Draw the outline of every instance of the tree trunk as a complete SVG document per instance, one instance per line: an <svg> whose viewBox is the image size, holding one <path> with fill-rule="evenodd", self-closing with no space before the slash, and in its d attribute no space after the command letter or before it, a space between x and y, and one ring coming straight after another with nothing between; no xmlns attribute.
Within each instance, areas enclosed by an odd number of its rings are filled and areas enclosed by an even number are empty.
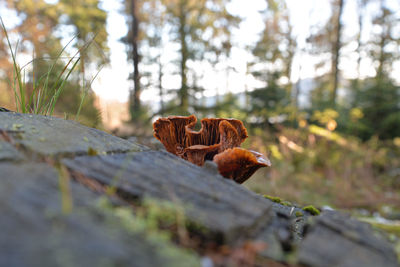
<svg viewBox="0 0 400 267"><path fill-rule="evenodd" d="M292 36L292 27L290 24L289 19L288 21L289 29L286 35L287 40L289 44L288 49L288 55L286 59L286 67L284 73L288 80L287 89L287 94L290 100L290 102L292 106L296 106L296 100L292 97L293 91L292 93L293 84L291 80L292 66L294 55L295 55L296 43Z"/></svg>
<svg viewBox="0 0 400 267"><path fill-rule="evenodd" d="M188 50L186 40L186 33L185 29L186 23L186 16L184 8L185 3L184 2L186 1L181 1L179 6L180 10L179 23L180 23L179 28L179 36L181 48L181 63L180 61L181 86L179 94L180 96L180 104L182 111L187 112L188 110L188 95L187 74L187 70Z"/></svg>
<svg viewBox="0 0 400 267"><path fill-rule="evenodd" d="M140 84L139 65L140 57L138 51L138 33L139 29L138 28L139 22L137 14L137 9L136 0L131 0L131 9L132 23L131 27L132 33L131 43L132 47L132 56L134 68L133 76L134 86L133 93L131 93L131 97L130 101L131 107L131 115L136 114L140 109L141 105L140 98L141 88Z"/></svg>
<svg viewBox="0 0 400 267"><path fill-rule="evenodd" d="M341 30L342 26L341 19L343 8L344 1L343 0L339 0L338 3L338 11L336 23L335 42L333 46L333 55L332 64L333 86L331 101L333 106L335 106L336 102L337 90L338 87L339 69L338 69L340 53L341 45Z"/></svg>
<svg viewBox="0 0 400 267"><path fill-rule="evenodd" d="M360 79L361 71L360 72L361 64L361 50L362 42L361 40L363 27L364 9L366 2L365 4L365 0L359 0L358 15L358 20L359 32L357 38L357 52L358 56L357 63L357 71L358 75L357 77L358 81Z"/></svg>
<svg viewBox="0 0 400 267"><path fill-rule="evenodd" d="M164 113L164 109L163 92L162 82L163 72L163 67L161 61L161 54L158 58L158 64L159 68L158 79L159 92L160 102L160 115L163 115Z"/></svg>
<svg viewBox="0 0 400 267"><path fill-rule="evenodd" d="M377 70L377 75L376 75L378 82L382 82L384 75L384 66L386 59L384 50L388 40L390 37L390 32L389 27L385 22L386 18L384 2L385 1L381 0L381 10L382 14L380 18L381 27L382 29L379 44L379 56L378 60L379 64Z"/></svg>

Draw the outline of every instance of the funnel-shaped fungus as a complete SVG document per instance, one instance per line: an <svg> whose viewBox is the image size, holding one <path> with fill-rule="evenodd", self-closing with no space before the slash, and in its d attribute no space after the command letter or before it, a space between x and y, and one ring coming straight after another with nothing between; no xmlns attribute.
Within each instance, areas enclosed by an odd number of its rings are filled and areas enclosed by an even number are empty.
<svg viewBox="0 0 400 267"><path fill-rule="evenodd" d="M154 135L165 147L168 152L175 154L182 157L184 150L186 146L186 130L185 128L187 124L195 125L197 118L193 115L188 117L182 116L170 116L166 118L161 118L154 122L153 127L154 131Z"/></svg>
<svg viewBox="0 0 400 267"><path fill-rule="evenodd" d="M247 131L243 124L240 120L233 119L213 118L206 118L201 120L201 128L198 132L193 129L197 121L196 116L192 115L187 117L183 116L170 116L166 118L159 118L153 125L154 131L154 135L165 147L168 152L172 153L197 165L202 166L206 160L214 160L218 165L220 172L224 177L229 178L241 183L248 179L257 169L261 167L270 166L269 160L263 157L260 153L254 152L250 152L244 149L236 150L247 137ZM237 167L228 168L226 164L237 166ZM252 165L248 162L259 162ZM234 152L225 153L225 151L232 151ZM231 157L235 159L232 163ZM237 169L244 167L241 171ZM216 156L219 156L217 161Z"/></svg>
<svg viewBox="0 0 400 267"><path fill-rule="evenodd" d="M219 172L223 176L227 178L232 179L239 183L243 183L245 181L257 170L262 167L266 167L271 166L270 161L265 156L258 152L252 151L237 147L232 149L228 149L223 152L216 155L213 160L217 163Z"/></svg>

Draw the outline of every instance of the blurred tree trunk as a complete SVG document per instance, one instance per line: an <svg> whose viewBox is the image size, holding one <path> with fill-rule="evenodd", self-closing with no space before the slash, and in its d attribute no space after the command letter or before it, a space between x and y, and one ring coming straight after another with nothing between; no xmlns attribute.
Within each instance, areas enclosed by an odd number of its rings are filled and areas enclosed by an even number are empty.
<svg viewBox="0 0 400 267"><path fill-rule="evenodd" d="M391 31L392 23L389 22L389 18L391 13L385 6L383 0L381 0L380 5L381 15L375 19L375 24L381 26L381 32L379 37L378 50L378 54L377 58L378 62L377 73L376 77L378 82L382 81L386 77L384 68L387 63L388 59L390 56L385 50L388 43L392 40L391 35Z"/></svg>
<svg viewBox="0 0 400 267"><path fill-rule="evenodd" d="M341 19L343 10L344 0L338 0L337 8L335 32L334 35L335 37L335 41L333 46L332 55L332 76L333 84L331 100L333 106L335 106L336 102L338 85L339 71L339 64L340 50L342 45L341 42L341 32L342 26Z"/></svg>
<svg viewBox="0 0 400 267"><path fill-rule="evenodd" d="M292 34L293 27L290 23L289 17L290 16L286 15L286 19L288 27L288 30L285 35L288 43L287 53L286 57L284 57L286 67L284 73L288 80L287 89L287 93L288 97L292 100L290 102L292 106L296 107L297 105L297 92L296 92L294 97L292 92L293 86L291 79L293 60L295 53L296 53L297 43L295 39Z"/></svg>
<svg viewBox="0 0 400 267"><path fill-rule="evenodd" d="M164 114L165 107L164 104L164 91L162 83L163 73L163 66L161 60L161 56L159 56L158 59L158 65L159 69L158 76L158 85L160 101L160 115L163 116Z"/></svg>
<svg viewBox="0 0 400 267"><path fill-rule="evenodd" d="M363 24L364 17L365 7L368 1L369 0L359 0L358 3L358 21L359 31L357 37L357 52L358 56L357 61L357 77L358 81L360 79L361 71L362 47L363 45L361 37L362 37L362 33L364 28L364 22Z"/></svg>
<svg viewBox="0 0 400 267"><path fill-rule="evenodd" d="M180 64L181 86L179 93L180 97L180 106L183 111L187 111L189 106L188 96L187 73L187 62L189 55L187 43L186 41L187 35L185 28L187 24L185 5L185 0L180 0L179 5L179 39L181 48L180 51L181 59Z"/></svg>
<svg viewBox="0 0 400 267"><path fill-rule="evenodd" d="M130 0L130 14L132 19L131 26L132 36L130 40L132 48L132 57L134 70L133 73L134 88L130 95L130 104L131 116L133 119L135 115L140 111L141 105L140 97L141 91L139 68L140 57L138 51L138 43L139 25L139 21L137 13L137 0Z"/></svg>

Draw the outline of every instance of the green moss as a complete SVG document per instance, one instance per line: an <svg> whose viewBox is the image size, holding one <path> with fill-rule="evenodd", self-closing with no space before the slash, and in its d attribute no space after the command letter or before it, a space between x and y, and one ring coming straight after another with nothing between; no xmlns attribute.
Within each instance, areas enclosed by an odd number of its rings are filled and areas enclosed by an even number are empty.
<svg viewBox="0 0 400 267"><path fill-rule="evenodd" d="M268 195L263 195L263 197L268 199L276 203L277 203L281 204L282 202L281 198L277 197L275 197Z"/></svg>
<svg viewBox="0 0 400 267"><path fill-rule="evenodd" d="M308 212L312 215L314 216L319 215L320 215L320 211L318 209L311 205L307 205L309 206L306 206L302 208L303 210Z"/></svg>
<svg viewBox="0 0 400 267"><path fill-rule="evenodd" d="M294 206L291 202L283 200L281 198L268 195L263 195L263 197L268 199L276 203L280 204L284 206L292 207Z"/></svg>
<svg viewBox="0 0 400 267"><path fill-rule="evenodd" d="M185 227L186 220L182 211L173 203L149 199L145 199L141 204L141 206L137 206L134 211L129 207L123 207L115 206L105 197L99 198L98 207L101 212L108 216L109 223L117 227L121 227L131 233L143 235L147 241L154 246L155 252L158 257L166 258L166 266L200 266L200 261L196 253L192 250L177 246L173 241L174 238L172 232L174 228Z"/></svg>
<svg viewBox="0 0 400 267"><path fill-rule="evenodd" d="M285 206L292 207L294 206L291 202L287 201L281 201L281 204Z"/></svg>
<svg viewBox="0 0 400 267"><path fill-rule="evenodd" d="M300 217L304 216L302 212L300 211L296 211L295 214L296 217Z"/></svg>
<svg viewBox="0 0 400 267"><path fill-rule="evenodd" d="M12 130L15 131L20 130L18 129L22 128L23 125L21 124L14 123L12 126Z"/></svg>
<svg viewBox="0 0 400 267"><path fill-rule="evenodd" d="M91 147L89 147L87 152L89 156L95 156L99 154L97 150Z"/></svg>

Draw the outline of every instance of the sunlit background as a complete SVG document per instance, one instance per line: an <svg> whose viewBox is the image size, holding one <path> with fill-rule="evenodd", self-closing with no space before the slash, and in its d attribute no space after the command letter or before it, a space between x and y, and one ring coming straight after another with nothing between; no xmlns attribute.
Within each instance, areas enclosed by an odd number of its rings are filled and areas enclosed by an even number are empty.
<svg viewBox="0 0 400 267"><path fill-rule="evenodd" d="M124 137L135 136L137 141L156 148L158 143L152 138L151 122L161 116L195 114L199 117L233 117L243 120L251 135L243 146L255 149L269 156L273 164L271 168L257 172L245 185L256 192L276 196L303 205L311 203L319 207L330 207L349 210L360 216L371 216L385 222L398 223L400 218L400 1L386 0L189 0L131 0L123 1L75 0L1 0L0 13L9 37L11 48L2 29L0 39L0 105L14 110L18 109L18 86L15 82L15 65L11 56L13 52L24 76L24 89L29 95L48 84L53 84L76 64L68 78L56 106L56 115L102 129ZM50 89L42 94L52 95Z"/></svg>

